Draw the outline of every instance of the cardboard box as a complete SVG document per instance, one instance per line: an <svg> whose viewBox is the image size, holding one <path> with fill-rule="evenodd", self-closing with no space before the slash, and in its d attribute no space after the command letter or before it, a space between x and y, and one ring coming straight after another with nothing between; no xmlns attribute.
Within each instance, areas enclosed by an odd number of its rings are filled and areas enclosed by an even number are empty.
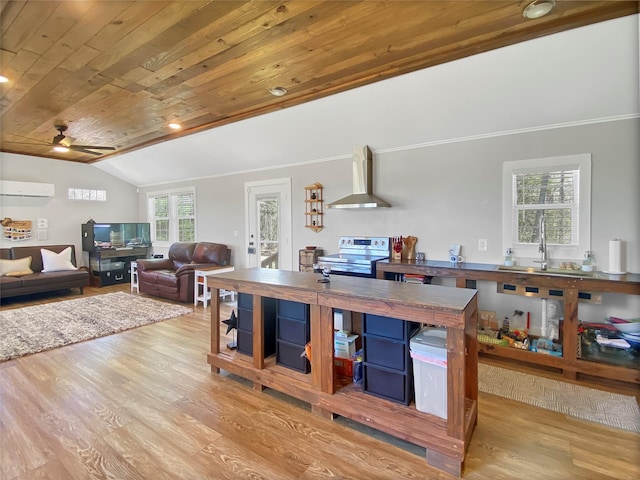
<svg viewBox="0 0 640 480"><path fill-rule="evenodd" d="M354 335L348 334L344 332L334 332L334 356L340 358L344 358L349 359L355 354L356 348L355 340L358 338L358 335Z"/></svg>
<svg viewBox="0 0 640 480"><path fill-rule="evenodd" d="M497 317L496 312L492 311L488 311L478 310L478 318L479 322L478 323L480 327L488 329L492 329L495 325L497 328Z"/></svg>
<svg viewBox="0 0 640 480"><path fill-rule="evenodd" d="M334 372L339 376L350 378L353 378L353 360L344 358L334 358Z"/></svg>
<svg viewBox="0 0 640 480"><path fill-rule="evenodd" d="M352 332L352 320L350 311L334 311L334 330Z"/></svg>

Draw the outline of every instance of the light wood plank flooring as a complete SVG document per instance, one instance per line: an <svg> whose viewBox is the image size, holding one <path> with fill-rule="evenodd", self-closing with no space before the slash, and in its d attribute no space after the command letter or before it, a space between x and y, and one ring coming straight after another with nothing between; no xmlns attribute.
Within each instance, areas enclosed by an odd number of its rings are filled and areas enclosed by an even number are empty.
<svg viewBox="0 0 640 480"><path fill-rule="evenodd" d="M206 360L209 342L209 311L198 306L192 314L114 335L0 363L0 480L152 479L157 480L182 479L447 479L454 478L428 466L419 454L344 425L312 415L306 407L268 391L258 392L239 379L229 376L212 374ZM479 399L479 420L467 456L464 479L640 479L640 435L614 429L481 393ZM602 387L625 394L638 395L636 386L612 384ZM85 296L129 289L128 286L85 289ZM37 303L76 298L77 292L67 295L38 297ZM16 308L30 304L22 301L4 301L2 308Z"/></svg>

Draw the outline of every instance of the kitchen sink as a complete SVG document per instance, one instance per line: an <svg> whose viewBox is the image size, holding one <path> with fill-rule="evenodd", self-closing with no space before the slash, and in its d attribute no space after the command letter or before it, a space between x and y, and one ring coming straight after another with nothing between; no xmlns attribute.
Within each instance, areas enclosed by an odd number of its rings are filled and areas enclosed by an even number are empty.
<svg viewBox="0 0 640 480"><path fill-rule="evenodd" d="M533 274L547 275L570 276L580 276L585 277L590 276L591 272L585 272L581 270L574 270L554 268L548 268L545 270L540 269L540 267L512 266L502 266L498 266L498 271L506 271L519 272Z"/></svg>

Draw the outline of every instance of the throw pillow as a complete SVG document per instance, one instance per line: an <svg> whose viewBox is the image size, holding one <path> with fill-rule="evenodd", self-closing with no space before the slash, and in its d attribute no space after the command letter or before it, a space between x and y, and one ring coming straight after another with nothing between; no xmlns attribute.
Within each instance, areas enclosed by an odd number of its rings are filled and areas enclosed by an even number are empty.
<svg viewBox="0 0 640 480"><path fill-rule="evenodd" d="M71 247L68 247L61 252L59 254L46 249L41 249L43 267L42 272L48 272L72 270L78 270L71 261Z"/></svg>
<svg viewBox="0 0 640 480"><path fill-rule="evenodd" d="M28 269L28 270L12 272L5 274L5 276L11 277L15 277L22 276L33 273L34 272L30 269Z"/></svg>
<svg viewBox="0 0 640 480"><path fill-rule="evenodd" d="M26 257L14 260L0 259L0 275L7 276L14 276L25 275L33 272L30 268L32 256Z"/></svg>

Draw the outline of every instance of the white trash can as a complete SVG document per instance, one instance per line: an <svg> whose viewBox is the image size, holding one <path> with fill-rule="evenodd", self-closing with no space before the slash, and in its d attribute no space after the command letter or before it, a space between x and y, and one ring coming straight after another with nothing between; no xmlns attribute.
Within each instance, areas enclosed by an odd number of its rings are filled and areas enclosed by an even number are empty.
<svg viewBox="0 0 640 480"><path fill-rule="evenodd" d="M447 361L446 336L447 332L445 328L424 327L410 339L410 354L413 360L414 382L416 410L435 415L444 419L447 419Z"/></svg>

